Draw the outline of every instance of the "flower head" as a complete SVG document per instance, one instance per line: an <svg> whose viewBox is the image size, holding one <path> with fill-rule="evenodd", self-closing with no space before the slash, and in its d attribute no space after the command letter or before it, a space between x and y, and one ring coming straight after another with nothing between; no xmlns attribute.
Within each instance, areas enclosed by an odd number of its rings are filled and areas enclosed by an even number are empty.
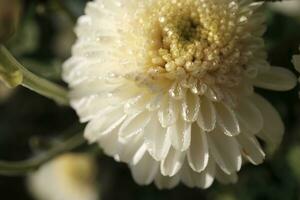
<svg viewBox="0 0 300 200"><path fill-rule="evenodd" d="M281 119L270 103L254 92L254 86L281 91L293 88L296 82L293 73L279 67L271 67L267 61L267 57L262 36L265 30L262 3L255 3L250 0L141 0L98 0L87 4L86 15L81 17L76 28L78 39L73 49L73 56L64 64L64 78L71 87L71 102L83 122L88 122L84 136L92 143L97 142L107 154L130 165L134 179L141 184L150 184L153 180L159 188L172 188L181 180L188 186L206 188L210 186L215 178L224 183L234 182L237 178L236 172L240 170L243 160L256 164L262 163L265 155L258 141L257 136L273 147L279 145L284 129Z"/></svg>
<svg viewBox="0 0 300 200"><path fill-rule="evenodd" d="M64 199L81 200L98 200L98 192L95 187L95 179L94 179L96 171L95 162L93 158L87 155L83 154L64 154L50 162L41 167L38 171L30 175L28 179L28 186L33 196L40 200L60 200Z"/></svg>
<svg viewBox="0 0 300 200"><path fill-rule="evenodd" d="M79 200L97 200L98 196L97 191L95 187L95 182L94 178L96 171L95 166L95 162L91 156L83 154L64 154L50 162L41 167L38 171L30 175L28 179L28 187L33 196L41 200L66 200L70 199Z"/></svg>

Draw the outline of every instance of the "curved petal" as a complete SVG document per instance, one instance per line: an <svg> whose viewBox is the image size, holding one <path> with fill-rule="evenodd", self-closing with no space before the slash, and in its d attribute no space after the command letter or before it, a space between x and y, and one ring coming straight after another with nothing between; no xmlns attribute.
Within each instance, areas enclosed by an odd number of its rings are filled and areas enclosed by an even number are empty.
<svg viewBox="0 0 300 200"><path fill-rule="evenodd" d="M174 149L175 148L171 148L166 158L162 161L161 162L160 169L163 176L169 176L171 177L178 173L182 166L184 161L185 155L185 153Z"/></svg>
<svg viewBox="0 0 300 200"><path fill-rule="evenodd" d="M115 158L116 158L120 157L118 155L120 151L120 147L122 146L118 140L118 131L119 127L117 127L109 134L104 135L98 139L98 143L101 148L102 148L105 153L106 154Z"/></svg>
<svg viewBox="0 0 300 200"><path fill-rule="evenodd" d="M143 142L143 135L136 135L131 138L130 137L130 141L120 141L119 139L119 147L118 160L123 162L128 163L133 165L139 162L141 158L142 158L147 151L146 146Z"/></svg>
<svg viewBox="0 0 300 200"><path fill-rule="evenodd" d="M200 108L198 117L197 122L200 128L201 128L205 131L211 131L215 128L216 120L216 113L215 108L212 102L206 98L204 97L203 97L200 102Z"/></svg>
<svg viewBox="0 0 300 200"><path fill-rule="evenodd" d="M187 91L182 103L182 116L185 121L189 122L193 122L197 120L200 107L199 96L189 91L191 90L187 90Z"/></svg>
<svg viewBox="0 0 300 200"><path fill-rule="evenodd" d="M240 84L235 88L232 90L238 93L243 95L244 96L249 96L253 94L254 92L254 87L252 83L247 79L243 80L242 80Z"/></svg>
<svg viewBox="0 0 300 200"><path fill-rule="evenodd" d="M262 139L269 145L271 149L273 149L279 145L282 139L282 137L284 133L284 125L279 114L273 106L266 100L262 97L256 94L251 97L256 106L260 111L262 115L264 120L263 129L258 134L258 136Z"/></svg>
<svg viewBox="0 0 300 200"><path fill-rule="evenodd" d="M131 114L129 113L135 113L140 112L145 109L146 104L149 102L151 97L145 93L144 93L127 100L127 101L124 105L124 109L125 113Z"/></svg>
<svg viewBox="0 0 300 200"><path fill-rule="evenodd" d="M122 107L116 107L109 111L110 112L105 112L101 115L89 122L85 129L84 133L84 137L91 143L92 143L96 141L101 137L104 135L108 134L119 125L123 122L126 116L127 115L123 113Z"/></svg>
<svg viewBox="0 0 300 200"><path fill-rule="evenodd" d="M241 151L243 154L252 164L257 165L261 164L264 160L265 156L265 154L256 138L248 134L242 133L236 137L241 147Z"/></svg>
<svg viewBox="0 0 300 200"><path fill-rule="evenodd" d="M72 99L86 97L92 95L98 95L102 96L109 93L113 93L119 90L120 87L124 88L125 83L121 81L118 82L113 84L109 83L108 83L103 79L95 79L97 80L92 79L76 85L76 90L72 90L69 95ZM102 85L102 87L99 87L99 85Z"/></svg>
<svg viewBox="0 0 300 200"><path fill-rule="evenodd" d="M170 134L172 146L177 150L182 151L184 151L188 149L190 145L191 139L191 123L187 122L182 119L178 119L176 123L169 127L168 126L167 133Z"/></svg>
<svg viewBox="0 0 300 200"><path fill-rule="evenodd" d="M183 166L181 175L182 177L182 182L189 187L197 187L205 189L211 186L214 180L215 174L215 162L211 160L210 160L205 170L200 173L198 173L194 171L186 164Z"/></svg>
<svg viewBox="0 0 300 200"><path fill-rule="evenodd" d="M175 123L178 117L179 112L179 108L180 104L175 100L167 95L166 95L161 104L160 108L158 112L158 117L159 121L161 124L161 126L165 128Z"/></svg>
<svg viewBox="0 0 300 200"><path fill-rule="evenodd" d="M204 132L194 123L192 126L191 139L191 144L189 149L187 152L187 159L190 166L194 171L199 172L203 171L206 167L208 163L209 154L208 150L208 146L207 142L206 133Z"/></svg>
<svg viewBox="0 0 300 200"><path fill-rule="evenodd" d="M139 112L130 116L128 116L122 124L119 130L119 135L120 139L125 139L125 140L143 131L143 130L150 120L152 115L150 114L153 114L146 110Z"/></svg>
<svg viewBox="0 0 300 200"><path fill-rule="evenodd" d="M164 176L159 173L158 173L157 177L155 179L155 185L160 189L171 189L175 187L175 186L179 184L180 178L180 173L178 173L174 176L170 177L168 176Z"/></svg>
<svg viewBox="0 0 300 200"><path fill-rule="evenodd" d="M294 74L290 71L284 68L280 67L271 67L269 71L262 73L259 74L254 80L254 85L261 88L273 90L278 91L284 91L289 90L295 87L297 82L297 80Z"/></svg>
<svg viewBox="0 0 300 200"><path fill-rule="evenodd" d="M150 111L154 111L160 108L160 106L161 106L159 102L163 99L163 97L162 93L157 93L159 94L154 95L150 98L148 103L146 104L146 108Z"/></svg>
<svg viewBox="0 0 300 200"><path fill-rule="evenodd" d="M226 135L231 136L235 136L239 134L240 132L240 128L239 123L236 116L234 112L230 107L225 104L221 103L215 103L215 107L217 112L217 120L218 124Z"/></svg>
<svg viewBox="0 0 300 200"><path fill-rule="evenodd" d="M169 91L169 95L173 98L178 100L183 98L186 90L179 82L174 82Z"/></svg>
<svg viewBox="0 0 300 200"><path fill-rule="evenodd" d="M108 110L112 107L115 107L116 103L117 102L115 96L110 96L106 94L104 95L93 95L82 98L79 98L71 99L70 103L72 107L76 110L77 113L80 118L80 122L83 123L89 122L91 120L95 118Z"/></svg>
<svg viewBox="0 0 300 200"><path fill-rule="evenodd" d="M230 174L228 174L224 173L221 169L217 168L219 169L216 169L216 178L219 182L223 184L227 184L236 183L238 181L238 177L236 173L234 172Z"/></svg>
<svg viewBox="0 0 300 200"><path fill-rule="evenodd" d="M241 167L242 163L242 159L239 147L239 145L234 137L230 137L222 133L219 129L215 129L214 131L208 134L207 135L210 153L210 156L212 156L216 162L223 171L228 174L231 174L232 172L239 171Z"/></svg>
<svg viewBox="0 0 300 200"><path fill-rule="evenodd" d="M241 123L243 123L244 126L253 133L258 133L263 127L263 118L261 113L255 105L250 101L246 99L241 99L239 102L239 104L236 110L237 115Z"/></svg>
<svg viewBox="0 0 300 200"><path fill-rule="evenodd" d="M148 124L147 125L144 130L144 140L147 147L148 151L150 154L155 160L160 161L166 157L171 146L170 135L171 134L167 134L167 129L163 128L156 117L152 117Z"/></svg>
<svg viewBox="0 0 300 200"><path fill-rule="evenodd" d="M134 179L138 184L143 185L147 185L151 183L159 172L159 163L153 159L150 155L146 153L136 165L131 165L131 171Z"/></svg>
<svg viewBox="0 0 300 200"><path fill-rule="evenodd" d="M205 92L205 97L207 97L210 101L215 102L219 100L219 97L218 97L216 92L212 89L209 87L208 87Z"/></svg>

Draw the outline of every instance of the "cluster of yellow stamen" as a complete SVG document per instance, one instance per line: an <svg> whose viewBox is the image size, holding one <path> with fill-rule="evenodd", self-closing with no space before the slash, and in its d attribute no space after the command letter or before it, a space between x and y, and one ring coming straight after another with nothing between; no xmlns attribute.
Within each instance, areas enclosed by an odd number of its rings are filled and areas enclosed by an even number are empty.
<svg viewBox="0 0 300 200"><path fill-rule="evenodd" d="M243 24L247 23L247 18L239 15L240 10L238 2L234 0L159 0L151 9L147 8L139 19L140 26L144 28L144 33L148 40L148 58L146 63L148 74L152 77L165 77L169 79L182 79L191 78L204 82L212 82L218 84L225 84L229 86L238 85L240 76L252 54L243 42Z"/></svg>

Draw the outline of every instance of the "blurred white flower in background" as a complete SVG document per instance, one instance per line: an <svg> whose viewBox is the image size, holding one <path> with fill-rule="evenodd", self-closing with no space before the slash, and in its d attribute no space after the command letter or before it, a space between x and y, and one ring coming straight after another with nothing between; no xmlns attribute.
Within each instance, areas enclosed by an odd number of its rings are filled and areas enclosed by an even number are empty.
<svg viewBox="0 0 300 200"><path fill-rule="evenodd" d="M72 90L70 94L71 104L77 112L82 122L88 122L85 132L85 136L91 144L97 142L107 154L112 156L118 161L129 163L135 181L140 184L149 184L154 181L159 188L172 188L181 181L191 187L208 188L216 178L223 183L235 182L243 162L248 161L256 165L263 162L265 155L256 137L258 137L274 148L280 143L284 131L284 127L279 115L270 103L254 92L254 86L279 91L291 90L296 84L296 77L285 68L269 66L262 36L265 31L264 10L261 3L245 0L174 0L170 1L158 0L97 0L87 4L86 14L79 19L76 31L78 39L73 48L73 56L64 64L64 79Z"/></svg>
<svg viewBox="0 0 300 200"><path fill-rule="evenodd" d="M294 65L296 70L299 72L300 72L300 55L295 55L294 54L293 59L292 61ZM300 48L299 49L300 51Z"/></svg>
<svg viewBox="0 0 300 200"><path fill-rule="evenodd" d="M98 192L95 179L96 177L96 167L95 160L91 156L84 154L75 154L65 154L58 157L42 166L39 170L35 172L28 177L28 187L33 196L38 200L98 200Z"/></svg>
<svg viewBox="0 0 300 200"><path fill-rule="evenodd" d="M283 14L286 15L293 17L297 17L300 21L300 0L282 0L284 1L272 2L268 3L269 7L274 10Z"/></svg>

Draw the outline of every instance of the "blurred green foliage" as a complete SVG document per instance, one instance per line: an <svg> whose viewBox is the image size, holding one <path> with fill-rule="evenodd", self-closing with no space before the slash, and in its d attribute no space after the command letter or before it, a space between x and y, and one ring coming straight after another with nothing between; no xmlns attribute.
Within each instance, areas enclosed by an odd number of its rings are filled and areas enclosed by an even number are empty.
<svg viewBox="0 0 300 200"><path fill-rule="evenodd" d="M19 18L21 13L21 4L20 0L1 0L0 3L0 11L1 9L0 16L0 42L2 43L8 39L13 35L17 28L19 22Z"/></svg>
<svg viewBox="0 0 300 200"><path fill-rule="evenodd" d="M142 187L135 184L126 165L118 163L105 156L99 157L98 164L100 173L99 177L103 200L114 200L118 199L127 200L135 199L140 200L186 199L233 200L300 200L300 125L300 101L298 97L298 87L292 91L281 93L262 90L256 90L270 100L275 107L280 111L286 126L286 133L280 149L267 158L266 162L259 166L246 165L239 174L239 183L226 186L216 183L208 190L191 189L182 185L170 191L159 191L153 186ZM70 54L71 46L75 39L73 28L74 19L83 13L86 0L67 0L61 1L57 0L23 0L23 13L18 30L14 37L7 43L8 47L18 59L32 71L46 78L63 84L60 78L61 64ZM43 149L43 144L50 145L55 136L60 136L66 130L78 123L76 115L70 108L58 106L53 102L22 88L16 88L10 97L0 104L0 159L17 160L26 158ZM265 35L266 44L269 52L269 60L273 65L284 66L293 70L291 62L292 55L297 53L300 42L300 21L268 10L268 30ZM24 181L26 177L18 177L14 178L0 177L0 199L25 200L32 199L28 193ZM39 142L29 142L38 140Z"/></svg>

